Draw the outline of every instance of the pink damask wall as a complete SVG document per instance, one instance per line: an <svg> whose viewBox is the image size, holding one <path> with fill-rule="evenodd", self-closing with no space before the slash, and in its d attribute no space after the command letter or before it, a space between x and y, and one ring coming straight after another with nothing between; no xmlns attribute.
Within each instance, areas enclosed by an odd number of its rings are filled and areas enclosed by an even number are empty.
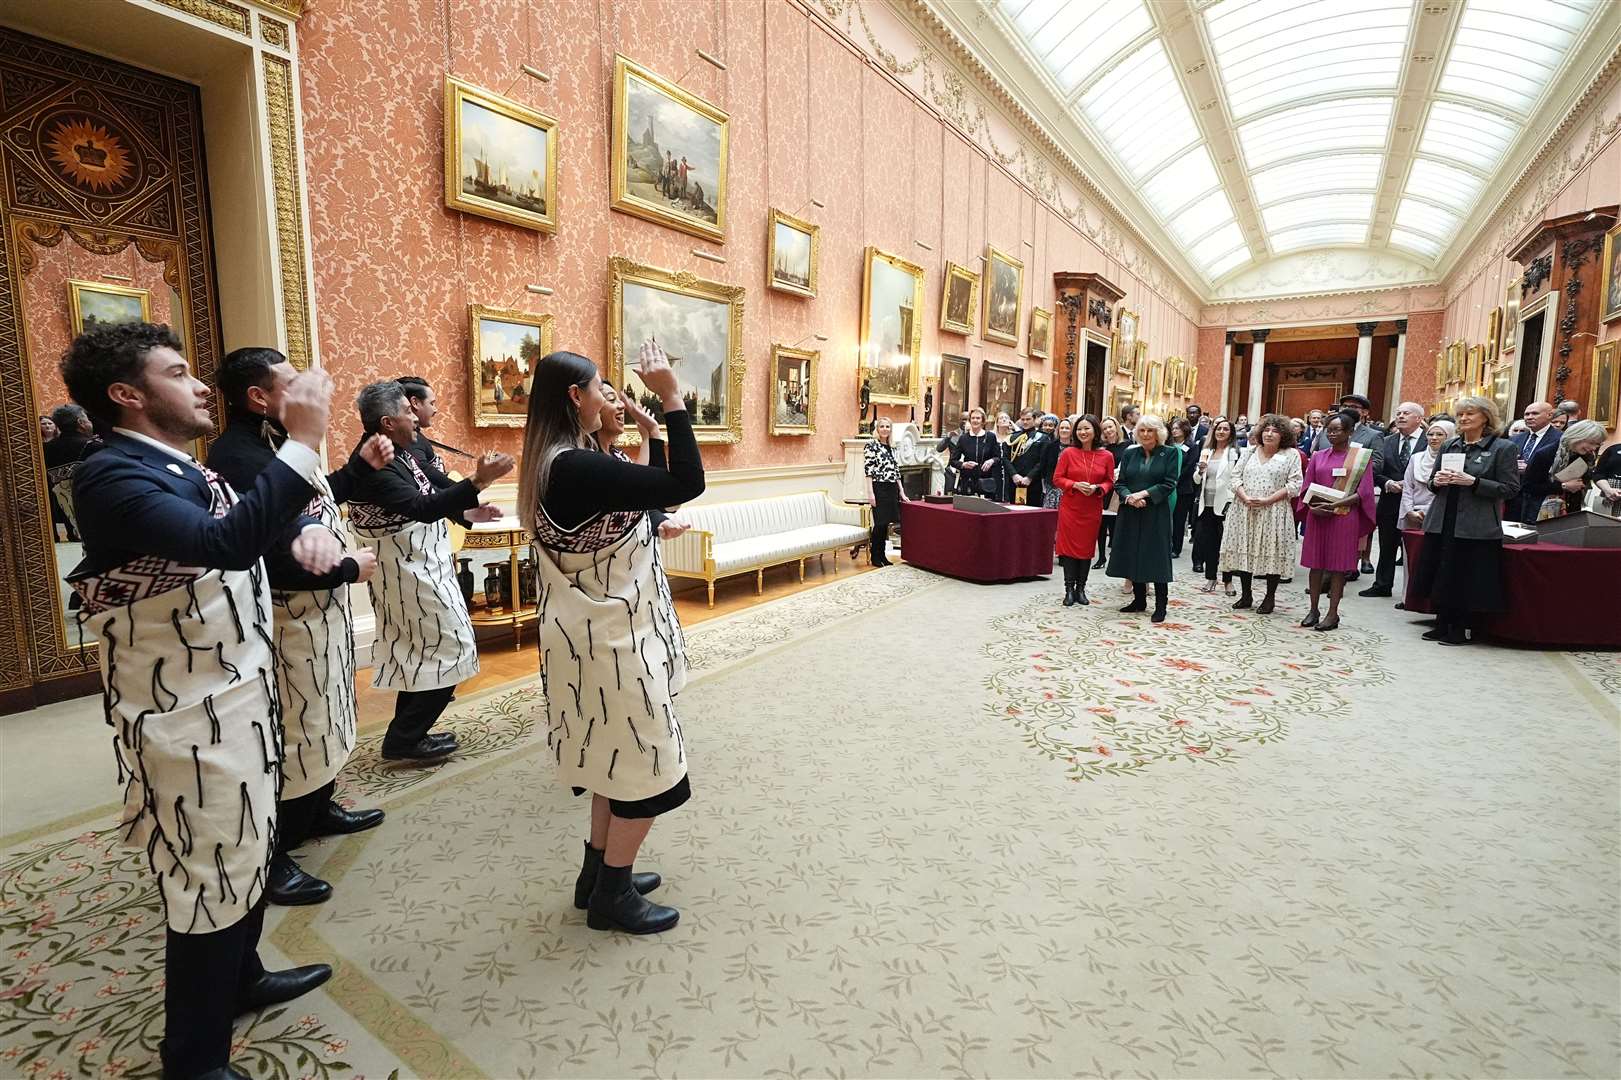
<svg viewBox="0 0 1621 1080"><path fill-rule="evenodd" d="M1126 290L1154 356L1194 355L1196 310L1164 272L1114 241L1106 222L1057 205L987 141L983 124L969 132L925 99L926 88L891 77L880 57L886 43L908 43L899 19L884 3L847 4L835 17L788 0L308 0L299 26L305 147L321 355L346 401L367 381L412 372L431 379L442 401L437 436L449 443L518 450L517 431L471 429L466 384L466 305L476 303L552 313L556 344L607 363L607 260L615 255L746 287L744 441L737 447L705 447L710 468L839 461L840 439L854 432L863 250L870 243L926 267L923 353L969 355L976 396L983 359L1012 364L1051 386L1050 363L1028 359L1025 340L1032 304L1053 310L1051 276L1057 270L1102 272ZM717 245L608 209L611 73L615 52L631 57L729 112L731 120L727 242ZM551 114L560 121L559 232L553 237L443 208L441 82L446 71ZM1009 347L937 331L944 261L975 265L987 242L1024 260L1027 269L1020 345ZM824 334L815 437L766 435L769 347ZM820 295L809 301L765 288L766 216L773 206L821 225ZM359 425L345 408L335 443L351 445ZM552 74L547 84L521 74L525 62ZM698 59L698 48L725 60L724 72ZM725 257L720 265L692 255L695 246ZM550 298L524 292L531 282L552 287Z"/></svg>

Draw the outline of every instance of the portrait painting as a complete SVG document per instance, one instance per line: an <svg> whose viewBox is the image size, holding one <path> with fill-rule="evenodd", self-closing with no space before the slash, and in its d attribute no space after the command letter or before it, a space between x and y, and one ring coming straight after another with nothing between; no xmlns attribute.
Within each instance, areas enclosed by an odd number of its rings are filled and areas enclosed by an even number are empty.
<svg viewBox="0 0 1621 1080"><path fill-rule="evenodd" d="M993 427L998 413L1005 413L1016 420L1021 410L1023 374L1021 369L987 361L983 363L980 400L987 413L987 427Z"/></svg>
<svg viewBox="0 0 1621 1080"><path fill-rule="evenodd" d="M769 288L808 297L816 297L819 256L819 226L772 208L768 244Z"/></svg>
<svg viewBox="0 0 1621 1080"><path fill-rule="evenodd" d="M863 285L861 334L862 362L871 381L871 400L878 403L907 404L916 401L919 387L922 326L920 320L924 274L922 267L870 246L866 250Z"/></svg>
<svg viewBox="0 0 1621 1080"><path fill-rule="evenodd" d="M966 357L943 355L941 359L940 380L940 411L939 430L942 435L958 431L970 406L969 394L970 362Z"/></svg>
<svg viewBox="0 0 1621 1080"><path fill-rule="evenodd" d="M1036 409L1043 412L1047 411L1046 393L1047 389L1046 383L1031 381L1028 385L1026 401L1026 407Z"/></svg>
<svg viewBox="0 0 1621 1080"><path fill-rule="evenodd" d="M1138 313L1125 308L1122 304L1117 309L1112 352L1116 359L1116 373L1133 375L1134 381L1141 382L1141 375L1136 372L1136 348L1140 318Z"/></svg>
<svg viewBox="0 0 1621 1080"><path fill-rule="evenodd" d="M1010 345L1018 345L1023 266L1021 261L987 244L986 250L983 325L983 336L988 340Z"/></svg>
<svg viewBox="0 0 1621 1080"><path fill-rule="evenodd" d="M1484 369L1485 347L1477 344L1469 347L1466 353L1466 359L1464 381L1466 392L1477 395L1480 391L1484 377Z"/></svg>
<svg viewBox="0 0 1621 1080"><path fill-rule="evenodd" d="M1595 346L1587 412L1588 418L1599 422L1610 432L1617 428L1618 396L1621 392L1621 347L1621 341L1610 341Z"/></svg>
<svg viewBox="0 0 1621 1080"><path fill-rule="evenodd" d="M468 308L470 391L474 427L520 427L525 425L534 365L552 350L553 316L470 304Z"/></svg>
<svg viewBox="0 0 1621 1080"><path fill-rule="evenodd" d="M769 430L771 435L812 435L815 431L816 368L819 361L819 352L801 350L775 344L772 349L772 388Z"/></svg>
<svg viewBox="0 0 1621 1080"><path fill-rule="evenodd" d="M1601 264L1602 273L1600 321L1605 322L1621 319L1621 221L1606 233L1603 246Z"/></svg>
<svg viewBox="0 0 1621 1080"><path fill-rule="evenodd" d="M1051 312L1040 308L1032 308L1028 349L1030 356L1047 360L1051 355Z"/></svg>
<svg viewBox="0 0 1621 1080"><path fill-rule="evenodd" d="M650 341L664 349L676 377L699 443L736 443L742 439L742 392L745 366L742 351L742 323L745 289L648 266L618 257L610 259L611 381L662 421L661 401L644 386L634 371L642 343Z"/></svg>
<svg viewBox="0 0 1621 1080"><path fill-rule="evenodd" d="M69 280L68 285L70 319L74 336L107 325L150 321L151 295L148 290L80 280Z"/></svg>
<svg viewBox="0 0 1621 1080"><path fill-rule="evenodd" d="M940 330L965 335L974 333L977 315L980 274L953 262L947 261L945 268L941 306Z"/></svg>
<svg viewBox="0 0 1621 1080"><path fill-rule="evenodd" d="M1500 353L1501 341L1501 333L1504 313L1502 307L1496 307L1489 313L1487 325L1486 361L1490 362L1495 360Z"/></svg>
<svg viewBox="0 0 1621 1080"><path fill-rule="evenodd" d="M1126 406L1136 403L1131 386L1116 386L1111 390L1110 401L1110 413L1118 420Z"/></svg>
<svg viewBox="0 0 1621 1080"><path fill-rule="evenodd" d="M1500 355L1508 355L1516 351L1519 328L1519 312L1520 278L1517 276L1506 285L1502 339L1500 347Z"/></svg>
<svg viewBox="0 0 1621 1080"><path fill-rule="evenodd" d="M725 240L729 118L725 112L623 56L616 56L614 71L611 175L612 208L718 242Z"/></svg>
<svg viewBox="0 0 1621 1080"><path fill-rule="evenodd" d="M444 86L444 130L445 204L449 208L554 234L557 228L556 171L558 156L557 120L510 99L447 75Z"/></svg>

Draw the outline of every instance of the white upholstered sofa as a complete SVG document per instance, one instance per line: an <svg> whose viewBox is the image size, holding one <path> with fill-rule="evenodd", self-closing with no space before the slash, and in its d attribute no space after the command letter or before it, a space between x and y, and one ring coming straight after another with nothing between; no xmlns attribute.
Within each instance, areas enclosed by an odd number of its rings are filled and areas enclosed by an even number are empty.
<svg viewBox="0 0 1621 1080"><path fill-rule="evenodd" d="M869 507L834 504L822 491L726 503L688 505L679 512L693 527L677 539L662 541L663 564L669 576L701 579L707 583L709 605L714 606L715 580L754 570L758 592L763 592L763 569L798 561L801 581L807 558L833 552L836 570L839 549L867 542L870 535Z"/></svg>

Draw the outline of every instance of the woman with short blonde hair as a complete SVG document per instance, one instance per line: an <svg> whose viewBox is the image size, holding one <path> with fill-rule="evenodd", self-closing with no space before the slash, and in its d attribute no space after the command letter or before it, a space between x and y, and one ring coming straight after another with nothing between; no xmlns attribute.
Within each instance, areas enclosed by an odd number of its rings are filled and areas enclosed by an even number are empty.
<svg viewBox="0 0 1621 1080"><path fill-rule="evenodd" d="M1163 622L1166 616L1168 584L1171 579L1171 499L1179 478L1180 455L1178 449L1167 444L1165 423L1156 415L1143 414L1135 425L1137 444L1127 449L1120 458L1119 475L1114 487L1122 496L1115 527L1115 543L1108 562L1108 576L1130 581L1134 599L1120 610L1130 613L1146 611L1147 583L1154 583L1155 605L1151 622Z"/></svg>

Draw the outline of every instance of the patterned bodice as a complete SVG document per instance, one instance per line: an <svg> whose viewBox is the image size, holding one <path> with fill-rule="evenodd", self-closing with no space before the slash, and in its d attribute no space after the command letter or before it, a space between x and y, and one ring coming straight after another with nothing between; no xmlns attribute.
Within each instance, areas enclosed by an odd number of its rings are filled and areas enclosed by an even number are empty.
<svg viewBox="0 0 1621 1080"><path fill-rule="evenodd" d="M555 524L542 506L537 512L534 527L535 545L548 550L572 554L592 554L612 546L637 528L641 520L647 516L647 511L611 511L594 516L573 530L566 530Z"/></svg>
<svg viewBox="0 0 1621 1080"><path fill-rule="evenodd" d="M350 520L354 528L382 532L394 531L412 523L413 519L376 504L351 501L350 506ZM404 462L410 472L419 492L425 495L432 494L435 489L410 452L396 453L395 460Z"/></svg>

